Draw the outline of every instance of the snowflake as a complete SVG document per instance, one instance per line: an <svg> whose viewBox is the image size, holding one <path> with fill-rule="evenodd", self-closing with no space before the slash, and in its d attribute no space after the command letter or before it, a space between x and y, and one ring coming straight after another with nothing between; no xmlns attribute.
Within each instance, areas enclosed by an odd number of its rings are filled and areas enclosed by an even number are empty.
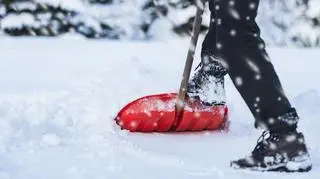
<svg viewBox="0 0 320 179"><path fill-rule="evenodd" d="M268 123L270 124L274 124L275 123L275 119L273 118L269 118Z"/></svg>
<svg viewBox="0 0 320 179"><path fill-rule="evenodd" d="M221 49L222 48L222 44L219 42L218 41L216 45L217 49Z"/></svg>
<svg viewBox="0 0 320 179"><path fill-rule="evenodd" d="M266 46L262 43L261 42L258 46L259 49L264 49L265 47Z"/></svg>
<svg viewBox="0 0 320 179"><path fill-rule="evenodd" d="M234 6L235 5L235 1L234 0L230 0L229 3L230 6Z"/></svg>
<svg viewBox="0 0 320 179"><path fill-rule="evenodd" d="M264 54L264 59L269 62L271 62L271 60L267 54Z"/></svg>
<svg viewBox="0 0 320 179"><path fill-rule="evenodd" d="M215 7L216 10L219 10L220 8L219 4L218 6L217 4Z"/></svg>
<svg viewBox="0 0 320 179"><path fill-rule="evenodd" d="M280 97L278 97L277 100L280 101L283 99Z"/></svg>
<svg viewBox="0 0 320 179"><path fill-rule="evenodd" d="M257 97L255 98L256 102L260 102L260 97Z"/></svg>
<svg viewBox="0 0 320 179"><path fill-rule="evenodd" d="M239 77L239 76L235 78L235 84L238 86L242 86L243 85L243 81L241 77Z"/></svg>
<svg viewBox="0 0 320 179"><path fill-rule="evenodd" d="M296 135L288 135L286 138L287 143L288 142L292 142L296 140Z"/></svg>
<svg viewBox="0 0 320 179"><path fill-rule="evenodd" d="M137 123L134 121L133 120L130 124L131 127L136 128L137 127Z"/></svg>
<svg viewBox="0 0 320 179"><path fill-rule="evenodd" d="M202 62L204 65L209 64L209 56L207 55L205 55L202 60Z"/></svg>
<svg viewBox="0 0 320 179"><path fill-rule="evenodd" d="M157 121L156 123L155 121L153 124L154 127L157 127L158 125Z"/></svg>
<svg viewBox="0 0 320 179"><path fill-rule="evenodd" d="M299 154L300 156L305 154L305 152L301 150L298 152L298 156Z"/></svg>
<svg viewBox="0 0 320 179"><path fill-rule="evenodd" d="M260 69L259 68L254 62L249 59L246 60L246 61L249 66L254 72L259 73L260 73Z"/></svg>
<svg viewBox="0 0 320 179"><path fill-rule="evenodd" d="M259 74L258 73L255 77L256 80L260 80L261 79L261 75Z"/></svg>
<svg viewBox="0 0 320 179"><path fill-rule="evenodd" d="M231 31L230 29L230 35L232 36L236 36L236 30L232 29Z"/></svg>
<svg viewBox="0 0 320 179"><path fill-rule="evenodd" d="M234 8L230 8L229 11L230 15L235 19L240 20L241 18L240 17L240 13L239 15L238 10L237 12Z"/></svg>
<svg viewBox="0 0 320 179"><path fill-rule="evenodd" d="M221 25L222 21L220 18L218 19L217 20L217 25Z"/></svg>
<svg viewBox="0 0 320 179"><path fill-rule="evenodd" d="M272 150L276 150L277 149L277 145L274 143L270 142L269 145L270 149Z"/></svg>
<svg viewBox="0 0 320 179"><path fill-rule="evenodd" d="M249 3L249 7L251 10L255 10L256 6L256 4L254 3Z"/></svg>
<svg viewBox="0 0 320 179"><path fill-rule="evenodd" d="M299 138L298 141L299 143L303 144L304 143L304 139L303 138Z"/></svg>
<svg viewBox="0 0 320 179"><path fill-rule="evenodd" d="M192 43L191 45L190 43L189 49L191 52L195 52L196 46L196 45Z"/></svg>
<svg viewBox="0 0 320 179"><path fill-rule="evenodd" d="M204 66L204 68L203 68L205 72L207 72L211 71L210 67L208 66Z"/></svg>

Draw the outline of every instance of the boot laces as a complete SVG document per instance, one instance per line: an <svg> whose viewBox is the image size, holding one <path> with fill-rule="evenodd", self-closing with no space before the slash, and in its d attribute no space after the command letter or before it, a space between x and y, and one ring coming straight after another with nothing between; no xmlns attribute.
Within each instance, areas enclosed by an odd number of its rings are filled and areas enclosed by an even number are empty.
<svg viewBox="0 0 320 179"><path fill-rule="evenodd" d="M268 141L275 139L275 137L269 130L265 130L267 131L264 131L260 137L258 138L256 147L254 148L253 152L252 152L254 156L263 156L264 152L266 152L268 149Z"/></svg>

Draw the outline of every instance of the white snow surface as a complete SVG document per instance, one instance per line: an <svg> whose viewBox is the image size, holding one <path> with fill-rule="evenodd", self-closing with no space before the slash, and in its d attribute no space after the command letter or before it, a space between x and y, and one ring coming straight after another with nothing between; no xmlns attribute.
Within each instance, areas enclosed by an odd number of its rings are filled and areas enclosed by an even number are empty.
<svg viewBox="0 0 320 179"><path fill-rule="evenodd" d="M292 49L276 48L268 49L287 93L301 116L299 129L305 133L313 164L313 170L308 173L299 174L275 173L264 173L236 170L229 167L230 160L245 156L252 150L261 131L253 129L253 118L230 80L226 80L227 102L229 106L231 126L228 132L224 131L170 134L162 133L145 134L122 131L114 123L113 119L117 112L127 103L144 95L168 92L176 92L179 85L189 40L179 40L148 42L86 40L77 36L65 36L58 38L47 39L41 38L24 38L14 39L0 36L0 179L160 179L208 179L231 179L242 178L249 179L277 177L279 179L318 179L320 175L320 143L319 136L320 116L319 49ZM195 64L199 62L199 50L198 50Z"/></svg>

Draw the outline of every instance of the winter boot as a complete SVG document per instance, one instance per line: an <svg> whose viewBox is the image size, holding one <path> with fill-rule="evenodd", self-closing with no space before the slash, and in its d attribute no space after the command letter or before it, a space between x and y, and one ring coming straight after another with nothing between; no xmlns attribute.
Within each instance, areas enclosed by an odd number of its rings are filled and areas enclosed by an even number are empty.
<svg viewBox="0 0 320 179"><path fill-rule="evenodd" d="M231 167L238 169L247 169L261 171L274 171L297 172L306 172L311 170L312 166L310 158L306 147L304 138L303 134L295 131L291 132L281 133L277 133L265 131L258 140L257 144L252 153L251 156L231 162Z"/></svg>
<svg viewBox="0 0 320 179"><path fill-rule="evenodd" d="M197 70L193 77L188 84L187 95L191 100L200 100L204 105L208 106L217 105L221 105L225 104L225 96L224 81L224 77L227 72L226 68L219 62L211 56L206 55L202 57L202 61L196 69Z"/></svg>

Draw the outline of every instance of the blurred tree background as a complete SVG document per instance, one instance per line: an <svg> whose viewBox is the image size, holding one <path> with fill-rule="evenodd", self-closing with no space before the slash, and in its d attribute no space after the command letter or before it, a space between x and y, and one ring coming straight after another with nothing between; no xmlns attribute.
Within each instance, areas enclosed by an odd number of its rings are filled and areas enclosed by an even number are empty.
<svg viewBox="0 0 320 179"><path fill-rule="evenodd" d="M171 38L177 36L187 36L190 34L195 8L192 0L0 0L0 33L12 36L57 36L68 33L75 33L90 38L125 39L141 40L144 39L160 39ZM261 26L264 38L268 44L284 46L290 46L309 47L320 46L320 0L261 0L260 10L258 21ZM209 13L207 8L202 28L203 34L207 30L209 22Z"/></svg>

